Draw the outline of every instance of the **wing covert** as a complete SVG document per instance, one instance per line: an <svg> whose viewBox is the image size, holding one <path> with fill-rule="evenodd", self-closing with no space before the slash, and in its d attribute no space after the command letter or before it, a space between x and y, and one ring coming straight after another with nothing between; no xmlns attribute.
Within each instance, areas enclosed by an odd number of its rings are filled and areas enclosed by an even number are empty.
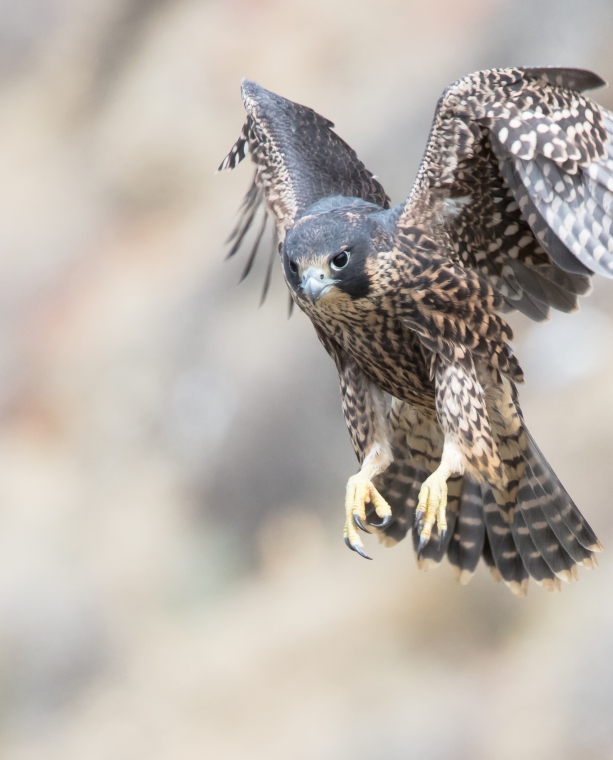
<svg viewBox="0 0 613 760"><path fill-rule="evenodd" d="M401 212L397 227L398 242L409 241L413 228L426 225L438 239L443 239L454 263L478 270L490 279L505 299L505 310L518 309L537 321L547 318L550 306L567 312L577 309L577 296L588 293L593 272L613 278L613 115L580 93L605 83L592 72L570 69L523 69L515 68L476 72L449 86L439 101L427 148L413 188Z"/></svg>

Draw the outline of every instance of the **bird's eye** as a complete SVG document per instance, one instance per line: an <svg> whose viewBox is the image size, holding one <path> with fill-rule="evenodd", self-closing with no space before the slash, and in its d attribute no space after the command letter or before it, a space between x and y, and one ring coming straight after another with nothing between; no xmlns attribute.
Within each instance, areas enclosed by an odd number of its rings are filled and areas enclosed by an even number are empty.
<svg viewBox="0 0 613 760"><path fill-rule="evenodd" d="M288 264L289 268L292 273L297 273L298 271L298 266L296 262L290 259Z"/></svg>
<svg viewBox="0 0 613 760"><path fill-rule="evenodd" d="M340 270L347 266L349 259L349 251L342 251L334 256L331 261L331 267L336 270Z"/></svg>

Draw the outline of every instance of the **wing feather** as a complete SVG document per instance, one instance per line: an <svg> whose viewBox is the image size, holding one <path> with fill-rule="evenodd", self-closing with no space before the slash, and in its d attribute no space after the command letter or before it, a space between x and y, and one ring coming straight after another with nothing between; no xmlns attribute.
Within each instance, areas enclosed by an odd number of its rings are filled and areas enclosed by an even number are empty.
<svg viewBox="0 0 613 760"><path fill-rule="evenodd" d="M389 208L389 199L380 183L366 168L352 148L333 131L334 124L311 109L293 102L271 92L248 80L243 80L241 90L247 117L239 138L219 166L219 170L234 169L249 153L255 165L255 178L243 204L240 220L231 238L234 242L229 255L233 255L241 245L253 223L257 209L262 204L275 221L278 241L284 240L285 233L301 212L320 199L334 195L358 198ZM258 244L253 248L248 269L250 269L258 249Z"/></svg>
<svg viewBox="0 0 613 760"><path fill-rule="evenodd" d="M571 69L512 68L477 72L449 86L439 102L428 145L414 186L402 209L397 226L399 246L407 229L422 226L428 229L433 238L444 241L448 256L457 264L483 273L505 298L504 311L517 309L540 321L547 318L550 306L566 312L577 309L577 296L589 292L589 277L594 273L613 278L613 115L580 93L584 90L604 85L604 81L591 72Z"/></svg>

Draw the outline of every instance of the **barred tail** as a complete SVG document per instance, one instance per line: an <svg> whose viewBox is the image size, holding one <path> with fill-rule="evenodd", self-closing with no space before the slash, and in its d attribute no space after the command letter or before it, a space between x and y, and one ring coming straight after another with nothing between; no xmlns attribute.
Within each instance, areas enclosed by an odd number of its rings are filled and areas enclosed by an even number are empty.
<svg viewBox="0 0 613 760"><path fill-rule="evenodd" d="M515 425L509 425L508 415L504 435L498 435L498 443L509 482L505 492L496 490L486 483L477 483L468 475L452 477L448 480L447 533L442 542L435 529L418 562L424 568L441 561L446 554L460 583L465 584L470 580L481 556L496 579L503 581L515 595L525 595L530 577L547 590L560 589L562 580L571 581L577 577L577 565L592 568L597 564L595 554L603 549L593 531L557 478L524 425L518 412ZM412 530L415 549L419 538L414 522L418 494L422 483L438 465L442 448L442 437L434 416L421 411L412 415L412 427L395 440L393 465L377 479L376 485L391 506L394 519L381 536L387 545L401 541Z"/></svg>
<svg viewBox="0 0 613 760"><path fill-rule="evenodd" d="M578 578L577 565L593 568L597 564L595 555L602 547L595 534L566 491L528 433L527 444L522 454L523 468L513 505L509 510L500 505L499 495L486 485L482 485L484 518L490 547L489 563L495 576L506 582L514 593L525 594L528 576L548 590L560 589L560 580L569 581Z"/></svg>

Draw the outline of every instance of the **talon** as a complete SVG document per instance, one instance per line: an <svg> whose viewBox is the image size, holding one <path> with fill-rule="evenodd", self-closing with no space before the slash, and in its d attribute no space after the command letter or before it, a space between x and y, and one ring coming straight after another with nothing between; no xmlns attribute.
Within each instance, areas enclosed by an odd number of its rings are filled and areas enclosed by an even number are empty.
<svg viewBox="0 0 613 760"><path fill-rule="evenodd" d="M434 525L438 528L440 546L444 540L447 528L446 515L447 493L447 479L450 473L448 467L442 465L424 481L419 492L415 526L421 528L418 549L418 558L430 539Z"/></svg>
<svg viewBox="0 0 613 760"><path fill-rule="evenodd" d="M393 518L394 517L390 514L386 515L380 523L371 523L371 526L378 529L383 529L388 526L391 522Z"/></svg>
<svg viewBox="0 0 613 760"><path fill-rule="evenodd" d="M360 547L355 545L354 549L359 555L368 560L373 560L371 559L373 558L366 554L364 550Z"/></svg>
<svg viewBox="0 0 613 760"><path fill-rule="evenodd" d="M358 515L354 513L353 518L354 522L358 528L359 528L364 532L368 533L369 532L365 526L363 524L359 516L360 515Z"/></svg>
<svg viewBox="0 0 613 760"><path fill-rule="evenodd" d="M417 553L418 559L422 557L421 556L422 552L429 540L429 536L423 536L423 534L420 538L417 550Z"/></svg>
<svg viewBox="0 0 613 760"><path fill-rule="evenodd" d="M366 505L370 502L374 507L376 513L382 522L379 527L385 527L392 520L392 512L390 507L375 488L370 480L364 472L360 472L350 478L347 484L346 498L345 502L346 518L344 531L345 541L351 550L356 552L366 559L373 559L365 553L359 536L358 528L367 533L370 532L365 524L366 518Z"/></svg>
<svg viewBox="0 0 613 760"><path fill-rule="evenodd" d="M349 549L357 553L361 556L368 560L372 560L372 558L366 554L362 548L358 545L352 544L348 536L345 536L344 539L345 543Z"/></svg>

